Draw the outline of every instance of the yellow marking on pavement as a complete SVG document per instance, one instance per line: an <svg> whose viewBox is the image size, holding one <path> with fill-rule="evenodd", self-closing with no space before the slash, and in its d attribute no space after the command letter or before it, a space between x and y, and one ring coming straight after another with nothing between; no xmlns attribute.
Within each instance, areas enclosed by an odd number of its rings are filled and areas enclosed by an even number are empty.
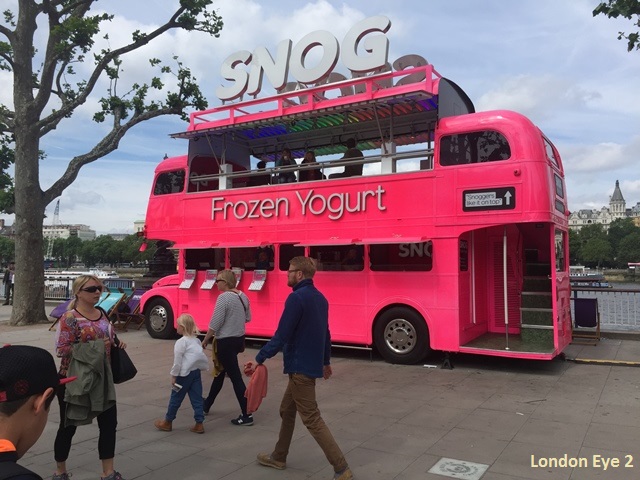
<svg viewBox="0 0 640 480"><path fill-rule="evenodd" d="M612 366L625 366L640 367L640 362L634 361L611 360L605 359L591 359L577 358L569 359L569 360L576 363L588 364L592 364Z"/></svg>

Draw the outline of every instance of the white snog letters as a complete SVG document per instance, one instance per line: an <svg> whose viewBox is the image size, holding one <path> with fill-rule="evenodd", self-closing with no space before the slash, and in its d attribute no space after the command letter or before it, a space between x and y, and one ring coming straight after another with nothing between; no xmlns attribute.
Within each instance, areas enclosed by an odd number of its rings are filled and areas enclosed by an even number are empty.
<svg viewBox="0 0 640 480"><path fill-rule="evenodd" d="M266 47L260 45L251 52L245 50L234 52L223 61L220 72L222 77L231 84L218 86L215 92L217 97L224 102L240 99L246 94L256 96L261 92L263 79L265 75L274 89L279 92L307 86L318 85L339 81L345 78L342 74L333 73L339 58L354 78L377 72L391 71L392 67L398 71L428 63L425 59L417 55L405 55L390 64L388 60L389 40L385 35L391 27L390 18L380 15L367 18L354 25L347 33L341 44L330 32L321 30L308 33L294 45L291 39L281 40L276 47L275 59ZM425 76L420 74L399 79L399 84L421 80ZM315 63L309 61L312 50L318 59ZM287 82L290 73L294 82Z"/></svg>

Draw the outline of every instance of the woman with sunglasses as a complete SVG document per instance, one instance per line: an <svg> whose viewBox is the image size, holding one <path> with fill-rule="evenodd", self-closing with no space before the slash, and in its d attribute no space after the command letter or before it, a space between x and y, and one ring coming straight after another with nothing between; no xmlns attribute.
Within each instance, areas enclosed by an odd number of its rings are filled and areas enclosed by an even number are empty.
<svg viewBox="0 0 640 480"><path fill-rule="evenodd" d="M69 305L69 310L64 313L57 325L56 340L56 352L61 361L59 372L60 377L66 377L72 358L74 344L103 340L108 361L110 358L111 348L126 348L124 341L115 346L113 330L105 311L96 307L104 286L98 278L92 275L79 275L72 284L73 298ZM98 385L92 388L102 388L107 392L113 393L112 405L96 416L99 429L98 451L102 466L101 480L123 480L121 474L114 470L114 459L116 438L117 412L115 402L115 390L112 382L105 387L103 382L94 382ZM69 480L66 463L71 447L72 440L77 427L66 418L68 405L65 401L65 386L61 385L57 393L60 409L60 423L54 445L54 455L57 468L51 480ZM91 423L90 416L86 423ZM92 390L89 395L96 393Z"/></svg>
<svg viewBox="0 0 640 480"><path fill-rule="evenodd" d="M238 354L244 351L245 333L245 323L251 321L251 311L248 297L242 292L235 288L237 283L235 275L232 271L227 269L219 272L216 279L219 292L208 330L202 342L202 347L206 348L211 338L215 335L217 344L217 357L222 366L223 370L216 375L212 383L209 394L204 401L204 414L208 413L222 387L226 375L228 375L233 385L234 391L241 410L240 416L231 420L234 425L244 426L253 425L253 416L247 412L247 400L245 396L246 387L238 363Z"/></svg>

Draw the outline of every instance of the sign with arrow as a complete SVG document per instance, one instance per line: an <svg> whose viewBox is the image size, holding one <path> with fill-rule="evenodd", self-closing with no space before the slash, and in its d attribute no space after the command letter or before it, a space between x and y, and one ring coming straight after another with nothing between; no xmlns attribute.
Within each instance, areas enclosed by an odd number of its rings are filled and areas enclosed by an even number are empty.
<svg viewBox="0 0 640 480"><path fill-rule="evenodd" d="M469 190L463 191L463 211L492 210L502 210L515 209L516 204L515 187L505 187L503 188L496 188L477 190Z"/></svg>

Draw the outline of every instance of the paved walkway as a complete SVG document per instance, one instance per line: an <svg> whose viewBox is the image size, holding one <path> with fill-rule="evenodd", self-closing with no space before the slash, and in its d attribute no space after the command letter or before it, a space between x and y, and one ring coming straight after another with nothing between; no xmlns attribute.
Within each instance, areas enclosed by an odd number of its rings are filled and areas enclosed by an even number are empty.
<svg viewBox="0 0 640 480"><path fill-rule="evenodd" d="M627 339L604 339L596 346L571 346L566 353L573 361L536 362L463 355L454 356L454 370L416 366L390 365L363 352L334 351L333 378L319 382L317 390L320 408L358 480L442 480L448 478L494 480L519 479L640 479L640 369L630 366L640 362L640 342ZM278 405L286 383L280 355L266 363L270 372L269 393L256 415L253 427L238 427L229 423L239 412L230 384L226 385L205 423L206 434L199 436L188 431L193 422L190 406L185 400L171 433L158 432L151 423L164 415L169 395L168 372L172 362L173 341L152 340L144 330L121 333L140 372L134 380L117 387L119 420L116 466L128 479L162 480L177 479L273 480L330 479L333 473L321 451L299 421L285 471L277 471L257 465L255 454L272 450L279 428ZM74 480L99 479L99 462L97 456L97 426L79 427L68 464ZM10 327L2 322L8 318L9 307L0 307L0 343L31 344L53 350L53 335L45 325ZM47 479L53 471L53 441L59 418L55 404L43 436L21 462ZM252 360L257 348L248 347L241 360ZM562 467L564 461L585 465L576 468ZM433 474L428 472L443 459L448 459ZM206 389L211 377L203 376Z"/></svg>

